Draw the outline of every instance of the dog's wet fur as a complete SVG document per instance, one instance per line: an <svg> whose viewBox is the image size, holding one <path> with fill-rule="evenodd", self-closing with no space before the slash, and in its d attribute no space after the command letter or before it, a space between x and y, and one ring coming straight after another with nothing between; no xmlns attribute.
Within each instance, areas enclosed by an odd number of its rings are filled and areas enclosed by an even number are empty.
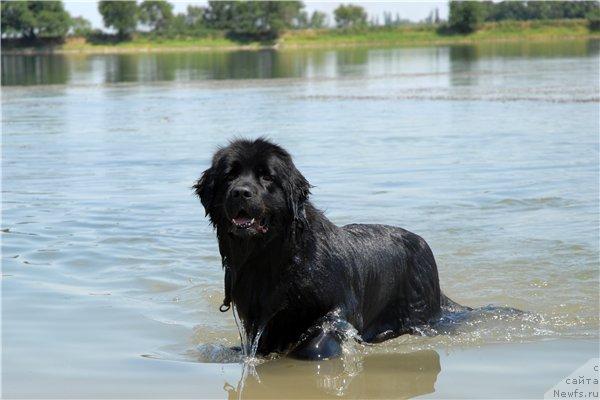
<svg viewBox="0 0 600 400"><path fill-rule="evenodd" d="M225 305L234 304L245 330L252 339L262 330L257 353L264 355L275 352L306 359L324 359L340 355L342 337L334 330L321 328L324 321L331 318L346 321L356 329L363 341L373 343L414 332L413 328L438 319L444 305L461 307L441 294L436 264L431 249L422 237L403 229L387 225L355 224L338 227L329 220L309 200L311 186L295 166L289 153L279 146L265 139L235 140L214 154L211 167L205 171L193 187L216 231L225 274Z"/></svg>

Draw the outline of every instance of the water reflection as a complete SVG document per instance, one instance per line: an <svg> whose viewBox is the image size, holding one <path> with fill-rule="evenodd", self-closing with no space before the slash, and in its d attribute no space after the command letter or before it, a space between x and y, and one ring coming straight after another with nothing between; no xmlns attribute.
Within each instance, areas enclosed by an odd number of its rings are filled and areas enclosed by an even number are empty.
<svg viewBox="0 0 600 400"><path fill-rule="evenodd" d="M70 73L69 63L67 61L67 57L63 55L58 55L48 56L44 55L4 56L3 54L1 64L2 68L1 73L2 85L27 85L50 84L64 84L69 81Z"/></svg>
<svg viewBox="0 0 600 400"><path fill-rule="evenodd" d="M450 82L452 86L471 86L477 84L477 74L473 73L479 50L477 46L451 46L449 50L450 68Z"/></svg>
<svg viewBox="0 0 600 400"><path fill-rule="evenodd" d="M364 74L364 66L368 63L369 59L369 48L357 48L357 49L341 51L337 52L336 57L336 63L337 69L343 73L354 75L360 75Z"/></svg>
<svg viewBox="0 0 600 400"><path fill-rule="evenodd" d="M440 47L391 49L386 50L363 47L328 50L321 49L208 52L192 52L149 54L83 55L45 55L29 56L2 54L2 85L73 84L166 81L186 81L216 79L260 79L316 77L355 77L403 73L451 73L451 84L458 86L476 84L477 74L469 74L484 60L506 57L525 57L536 58L573 57L597 54L600 40L574 41L543 43L497 43L477 45L463 45Z"/></svg>
<svg viewBox="0 0 600 400"><path fill-rule="evenodd" d="M105 82L135 82L139 80L138 69L143 66L135 55L112 55L107 58L104 69L105 73Z"/></svg>
<svg viewBox="0 0 600 400"><path fill-rule="evenodd" d="M436 380L441 370L438 352L431 350L423 350L412 353L402 354L373 354L360 359L347 355L338 359L319 362L305 362L284 358L253 366L245 364L241 379L234 385L226 383L224 387L228 394L228 399L255 398L281 398L283 393L286 398L318 398L329 397L362 399L367 398L409 398L434 392Z"/></svg>

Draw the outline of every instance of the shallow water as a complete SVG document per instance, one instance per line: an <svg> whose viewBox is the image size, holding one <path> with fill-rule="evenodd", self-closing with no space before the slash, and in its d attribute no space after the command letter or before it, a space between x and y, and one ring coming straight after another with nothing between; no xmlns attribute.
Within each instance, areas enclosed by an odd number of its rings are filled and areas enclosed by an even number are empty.
<svg viewBox="0 0 600 400"><path fill-rule="evenodd" d="M598 41L395 49L367 49L87 56L2 56L2 358L3 394L12 396L227 397L408 397L427 393L432 397L540 395L559 378L597 354L599 318L598 271L599 90ZM245 364L227 347L240 344L232 314L217 312L223 296L222 275L215 238L189 186L208 165L213 149L235 136L267 135L290 150L298 166L314 186L312 199L335 223L370 222L398 225L422 235L430 244L438 262L442 288L453 300L478 309L467 321L448 321L423 336L404 336L373 347L349 342L342 360L313 364L283 359ZM514 379L517 370L529 377L516 388L493 382ZM527 310L525 314L496 311L490 304Z"/></svg>

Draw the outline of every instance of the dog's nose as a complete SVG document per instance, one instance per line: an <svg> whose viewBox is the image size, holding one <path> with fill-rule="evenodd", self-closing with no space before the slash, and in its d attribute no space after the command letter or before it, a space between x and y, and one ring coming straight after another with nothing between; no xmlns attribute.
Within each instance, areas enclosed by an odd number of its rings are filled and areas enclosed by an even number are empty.
<svg viewBox="0 0 600 400"><path fill-rule="evenodd" d="M252 197L252 193L250 189L246 187L238 187L233 189L233 193L232 193L234 198L242 197L248 199Z"/></svg>

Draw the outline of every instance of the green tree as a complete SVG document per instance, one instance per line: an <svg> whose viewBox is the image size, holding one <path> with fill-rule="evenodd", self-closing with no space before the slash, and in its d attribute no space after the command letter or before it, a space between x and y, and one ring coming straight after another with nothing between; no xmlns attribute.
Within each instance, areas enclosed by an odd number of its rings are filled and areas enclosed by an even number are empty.
<svg viewBox="0 0 600 400"><path fill-rule="evenodd" d="M185 17L187 25L195 26L204 25L204 20L205 8L197 6L188 5Z"/></svg>
<svg viewBox="0 0 600 400"><path fill-rule="evenodd" d="M309 24L311 28L316 29L320 29L324 28L327 24L327 16L325 13L318 11L314 11L312 15L311 16Z"/></svg>
<svg viewBox="0 0 600 400"><path fill-rule="evenodd" d="M144 0L139 7L139 18L142 23L150 27L155 32L159 33L164 31L173 18L173 5L163 0Z"/></svg>
<svg viewBox="0 0 600 400"><path fill-rule="evenodd" d="M228 29L230 26L233 19L233 10L235 6L235 2L229 1L209 1L208 6L204 14L204 19L206 23L210 28L217 29Z"/></svg>
<svg viewBox="0 0 600 400"><path fill-rule="evenodd" d="M64 37L68 31L70 26L70 17L61 1L13 1L9 2L2 2L1 7L1 28L2 36L18 36L30 39L35 39L39 37Z"/></svg>
<svg viewBox="0 0 600 400"><path fill-rule="evenodd" d="M481 11L486 20L491 21L497 21L509 19L512 20L524 20L528 19L528 8L526 2L516 1L505 1L498 3L494 3L490 1L481 6L480 5Z"/></svg>
<svg viewBox="0 0 600 400"><path fill-rule="evenodd" d="M138 8L135 1L121 1L103 0L98 2L98 9L103 19L105 27L111 27L117 30L119 38L124 39L128 37L135 29L137 24L137 18Z"/></svg>
<svg viewBox="0 0 600 400"><path fill-rule="evenodd" d="M308 15L306 11L301 11L297 17L294 25L296 28L305 29L309 27L309 19Z"/></svg>
<svg viewBox="0 0 600 400"><path fill-rule="evenodd" d="M553 12L554 8L552 2L548 1L532 1L527 3L526 11L527 15L527 19L550 19L554 17Z"/></svg>
<svg viewBox="0 0 600 400"><path fill-rule="evenodd" d="M90 21L86 19L81 16L71 18L71 33L75 36L86 36L92 32L92 26Z"/></svg>
<svg viewBox="0 0 600 400"><path fill-rule="evenodd" d="M483 8L486 21L517 20L559 19L585 18L591 12L599 7L599 3L595 1L507 1L496 2L486 1L481 4Z"/></svg>
<svg viewBox="0 0 600 400"><path fill-rule="evenodd" d="M599 7L599 3L596 1L558 1L555 6L559 9L561 14L560 18L568 19L581 18L585 18L588 14L592 12Z"/></svg>
<svg viewBox="0 0 600 400"><path fill-rule="evenodd" d="M28 7L26 1L16 1L12 2L1 2L1 32L3 37L10 36L32 36L34 33L33 28L35 24L35 19Z"/></svg>
<svg viewBox="0 0 600 400"><path fill-rule="evenodd" d="M180 13L174 16L169 22L165 30L161 32L161 35L172 37L178 37L182 36L189 37L200 37L207 36L210 32L204 22L204 15L205 9L202 7L189 5L186 13Z"/></svg>
<svg viewBox="0 0 600 400"><path fill-rule="evenodd" d="M209 32L207 27L204 21L204 17L206 10L204 7L197 6L193 6L189 5L184 18L185 22L184 24L184 28L186 35L199 37L206 36Z"/></svg>
<svg viewBox="0 0 600 400"><path fill-rule="evenodd" d="M361 27L367 25L367 13L362 7L350 4L346 5L341 4L334 11L334 16L336 24L339 28L344 28Z"/></svg>
<svg viewBox="0 0 600 400"><path fill-rule="evenodd" d="M210 28L227 30L234 37L246 37L254 39L273 39L279 36L282 30L292 27L297 20L303 6L302 2L298 1L210 1L205 14L205 21Z"/></svg>
<svg viewBox="0 0 600 400"><path fill-rule="evenodd" d="M450 1L449 10L449 25L451 30L461 33L471 33L475 31L483 21L484 17L484 11L483 4L476 1Z"/></svg>
<svg viewBox="0 0 600 400"><path fill-rule="evenodd" d="M596 6L596 8L588 13L587 16L589 28L592 31L600 31L600 8Z"/></svg>

